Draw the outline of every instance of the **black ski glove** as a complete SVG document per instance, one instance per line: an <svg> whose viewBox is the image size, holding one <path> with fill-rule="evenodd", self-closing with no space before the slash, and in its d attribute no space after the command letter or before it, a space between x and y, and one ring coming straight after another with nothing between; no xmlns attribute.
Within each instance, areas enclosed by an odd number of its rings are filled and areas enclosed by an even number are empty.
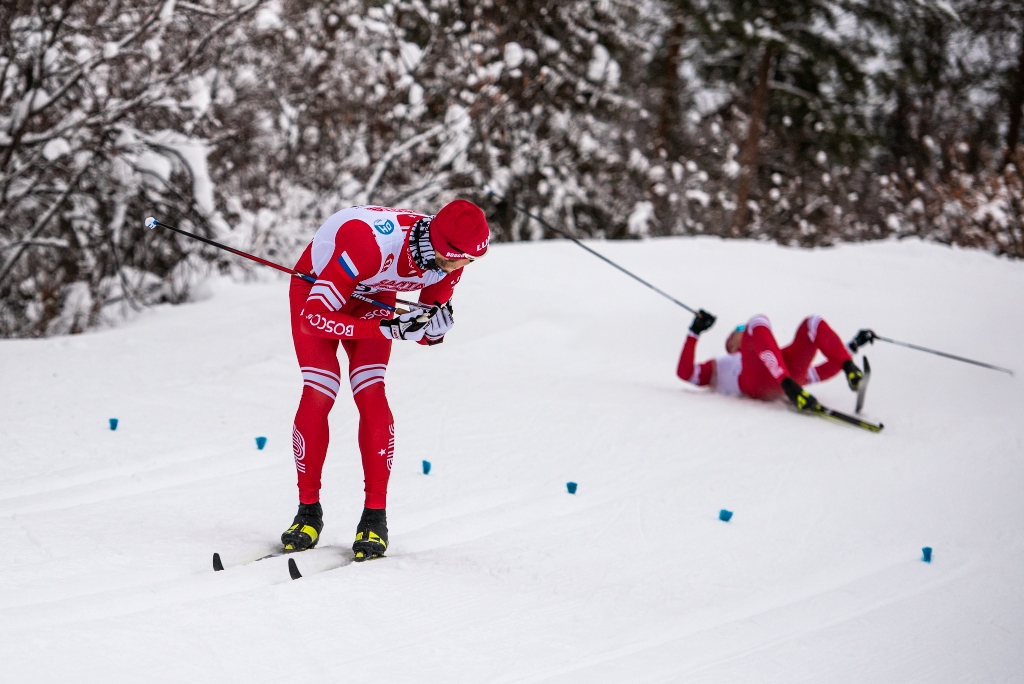
<svg viewBox="0 0 1024 684"><path fill-rule="evenodd" d="M702 332L711 328L716 321L716 317L710 313L702 309L700 309L695 316L689 330L699 336Z"/></svg>
<svg viewBox="0 0 1024 684"><path fill-rule="evenodd" d="M855 353L861 347L867 344L873 344L874 339L876 339L875 333L869 329L860 329L854 339L848 343L848 348Z"/></svg>
<svg viewBox="0 0 1024 684"><path fill-rule="evenodd" d="M817 399L789 377L781 381L781 386L788 398L797 409L803 411L812 411L821 407Z"/></svg>

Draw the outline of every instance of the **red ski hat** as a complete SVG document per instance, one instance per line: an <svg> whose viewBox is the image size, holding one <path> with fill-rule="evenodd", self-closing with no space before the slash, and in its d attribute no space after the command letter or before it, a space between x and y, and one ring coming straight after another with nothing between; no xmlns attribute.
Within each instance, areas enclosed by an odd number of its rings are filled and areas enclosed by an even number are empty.
<svg viewBox="0 0 1024 684"><path fill-rule="evenodd" d="M488 247L490 233L484 213L479 207L470 201L459 199L446 204L430 222L430 239L436 254L448 259L477 258L483 255Z"/></svg>

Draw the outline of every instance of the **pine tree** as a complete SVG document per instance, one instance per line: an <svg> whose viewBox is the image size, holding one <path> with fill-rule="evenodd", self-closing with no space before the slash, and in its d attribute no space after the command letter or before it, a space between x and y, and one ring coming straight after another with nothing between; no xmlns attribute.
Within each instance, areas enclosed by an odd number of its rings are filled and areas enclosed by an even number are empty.
<svg viewBox="0 0 1024 684"><path fill-rule="evenodd" d="M862 155L866 136L863 101L869 88L864 63L873 53L869 32L871 24L885 20L872 3L818 0L795 3L778 0L731 0L726 3L705 1L697 7L708 58L703 66L706 80L745 85L746 130L741 146L732 234L741 235L747 227L750 195L756 184L760 168L761 148L766 132L772 132L794 158L810 161L824 153L850 162Z"/></svg>

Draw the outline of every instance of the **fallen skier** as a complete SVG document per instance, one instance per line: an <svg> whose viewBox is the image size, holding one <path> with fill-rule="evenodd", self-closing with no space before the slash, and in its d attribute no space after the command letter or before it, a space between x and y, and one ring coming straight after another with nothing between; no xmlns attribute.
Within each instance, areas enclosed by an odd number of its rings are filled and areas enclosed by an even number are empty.
<svg viewBox="0 0 1024 684"><path fill-rule="evenodd" d="M839 337L820 316L810 316L802 321L791 344L781 350L773 335L769 319L760 313L736 328L726 340L727 355L695 365L694 358L699 335L714 324L716 318L702 309L694 318L678 363L677 374L681 379L698 386L711 386L715 391L732 396L744 395L756 399L770 401L785 395L799 410L812 411L822 408L819 403L803 386L828 379L843 371L851 390L857 391L864 376L853 361ZM817 366L811 365L818 350L826 357L826 361Z"/></svg>

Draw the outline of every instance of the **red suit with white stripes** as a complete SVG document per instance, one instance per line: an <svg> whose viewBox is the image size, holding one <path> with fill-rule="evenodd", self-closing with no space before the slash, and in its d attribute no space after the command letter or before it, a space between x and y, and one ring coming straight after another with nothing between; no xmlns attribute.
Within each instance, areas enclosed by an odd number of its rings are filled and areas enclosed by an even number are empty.
<svg viewBox="0 0 1024 684"><path fill-rule="evenodd" d="M811 316L801 321L792 344L780 350L772 333L771 324L767 317L759 314L749 320L744 330L739 351L696 365L694 363L697 335L689 332L677 368L677 376L698 386L712 386L715 390L728 395L744 395L761 400L772 400L783 395L780 384L784 378L791 377L799 386L827 380L841 371L844 362L851 358L840 338L820 316ZM811 365L818 350L826 357L826 361L815 367Z"/></svg>
<svg viewBox="0 0 1024 684"><path fill-rule="evenodd" d="M392 306L396 300L396 292L420 290L420 302L446 304L461 276L462 268L447 274L438 270L419 270L408 249L411 225L425 216L408 210L366 206L348 208L328 217L295 265L295 270L317 277L314 284L293 277L289 291L293 341L304 384L293 428L293 450L297 472L300 502L307 504L318 502L321 476L329 439L328 416L341 386L340 367L337 353L339 342L348 356L348 380L360 416L358 438L364 473L366 508L385 509L386 496L395 443L394 423L385 392L384 378L393 342L380 331L379 320L394 317L392 311L353 297L354 292Z"/></svg>

